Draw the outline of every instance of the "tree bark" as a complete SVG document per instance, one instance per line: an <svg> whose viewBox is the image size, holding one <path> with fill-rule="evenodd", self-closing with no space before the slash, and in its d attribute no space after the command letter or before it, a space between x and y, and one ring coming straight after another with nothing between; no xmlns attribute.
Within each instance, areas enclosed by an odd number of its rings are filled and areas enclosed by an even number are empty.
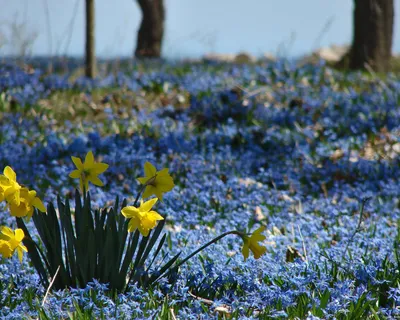
<svg viewBox="0 0 400 320"><path fill-rule="evenodd" d="M139 6L142 12L142 19L137 38L137 44L135 52L135 56L141 58L159 58L161 55L162 42L164 33L165 10L163 0L137 0Z"/></svg>
<svg viewBox="0 0 400 320"><path fill-rule="evenodd" d="M86 39L85 54L86 58L85 60L86 66L85 73L86 77L94 78L96 74L96 67L95 44L95 3L94 5L95 0L86 0Z"/></svg>
<svg viewBox="0 0 400 320"><path fill-rule="evenodd" d="M377 72L387 72L390 68L390 64L393 36L394 10L394 4L393 0L354 0L353 29L353 40L350 55L350 61L349 65L350 69L365 69L367 65Z"/></svg>

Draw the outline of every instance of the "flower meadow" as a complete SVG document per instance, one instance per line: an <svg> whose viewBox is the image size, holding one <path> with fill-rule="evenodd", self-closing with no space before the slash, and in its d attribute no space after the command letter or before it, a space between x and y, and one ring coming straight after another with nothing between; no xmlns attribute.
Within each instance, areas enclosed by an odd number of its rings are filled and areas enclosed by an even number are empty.
<svg viewBox="0 0 400 320"><path fill-rule="evenodd" d="M28 70L9 63L0 66L0 208L0 317L7 319L393 319L400 318L400 80L393 74L382 79L370 74L337 72L323 63L300 66L293 62L280 60L249 65L211 63L138 63L118 69L103 68L98 79L90 80L67 73L46 74L44 60L29 61L34 67ZM117 275L111 271L113 267L126 270ZM109 250L113 244L120 250ZM57 220L61 231L57 234Z"/></svg>

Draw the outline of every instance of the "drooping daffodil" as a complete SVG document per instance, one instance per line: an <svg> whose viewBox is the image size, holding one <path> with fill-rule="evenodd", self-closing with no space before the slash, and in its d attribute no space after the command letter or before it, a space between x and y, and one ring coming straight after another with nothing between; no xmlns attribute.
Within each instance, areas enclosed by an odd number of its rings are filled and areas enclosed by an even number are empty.
<svg viewBox="0 0 400 320"><path fill-rule="evenodd" d="M157 171L155 167L149 162L144 163L144 170L145 176L137 179L141 184L145 186L145 189L142 197L147 198L154 195L162 201L163 194L173 189L174 185L173 180L168 171L170 169L166 168L159 171Z"/></svg>
<svg viewBox="0 0 400 320"><path fill-rule="evenodd" d="M104 163L99 162L95 162L94 157L92 151L89 151L86 156L83 164L81 159L73 156L71 158L75 165L77 169L72 171L69 176L72 178L80 180L80 188L83 192L87 192L89 187L89 182L97 186L104 186L103 182L97 176L106 171L109 165Z"/></svg>
<svg viewBox="0 0 400 320"><path fill-rule="evenodd" d="M155 211L151 210L154 205L157 201L156 197L145 202L141 201L140 205L138 208L134 206L130 206L124 207L121 211L125 218L130 219L128 226L128 231L132 232L138 229L143 236L146 237L148 236L150 230L154 228L159 220L165 219L159 214Z"/></svg>
<svg viewBox="0 0 400 320"><path fill-rule="evenodd" d="M253 254L255 259L259 259L267 250L266 247L263 246L258 243L266 239L266 236L261 234L266 228L264 227L266 226L260 226L258 229L253 232L250 236L244 235L242 237L244 244L242 249L242 253L245 261L249 256L249 255L250 250Z"/></svg>

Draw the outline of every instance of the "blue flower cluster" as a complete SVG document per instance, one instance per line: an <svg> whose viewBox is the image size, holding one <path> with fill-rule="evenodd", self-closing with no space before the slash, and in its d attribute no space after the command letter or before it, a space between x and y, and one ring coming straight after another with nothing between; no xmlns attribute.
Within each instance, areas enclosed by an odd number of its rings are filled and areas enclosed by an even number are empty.
<svg viewBox="0 0 400 320"><path fill-rule="evenodd" d="M70 198L76 185L67 175L74 168L69 156L82 156L90 149L111 167L104 175L105 187L91 190L96 205L103 206L118 195L132 201L139 186L136 178L143 175L143 162L150 161L159 168L168 167L174 178L176 186L157 207L157 211L166 215L171 255L182 250L184 256L219 234L232 229L253 230L261 223L267 226L267 253L258 260L248 259L245 263L241 254L241 240L232 236L205 250L182 267L176 279L161 279L157 287L147 292L132 286L128 293L111 298L106 285L95 282L85 289L73 289L52 293L42 302L46 289L38 286L38 278L25 259L22 268L14 258L0 264L0 315L8 318L35 317L41 312L55 318L63 318L79 309L94 318L150 318L174 312L179 319L217 318L225 313L241 319L278 318L334 319L352 315L400 318L400 277L399 273L400 213L400 80L390 75L385 82L360 74L341 74L321 64L298 67L293 63L280 61L267 65L162 65L150 72L119 73L95 80L79 79L72 83L65 76L43 75L39 72L28 73L12 65L0 68L0 88L20 105L33 105L56 90L83 89L89 94L93 88L122 88L138 92L166 93L173 90L189 95L186 107L170 105L154 110L127 109L130 117L122 118L111 108L106 110L106 122L66 123L59 127L52 126L50 117L23 118L18 112L3 114L0 120L0 168L10 164L17 173L19 181L35 189L45 202L53 201L58 193ZM33 289L37 297L27 302L23 293ZM6 214L2 214L0 222L10 225L15 222ZM360 202L367 197L371 198L360 215ZM122 129L110 134L111 123Z"/></svg>

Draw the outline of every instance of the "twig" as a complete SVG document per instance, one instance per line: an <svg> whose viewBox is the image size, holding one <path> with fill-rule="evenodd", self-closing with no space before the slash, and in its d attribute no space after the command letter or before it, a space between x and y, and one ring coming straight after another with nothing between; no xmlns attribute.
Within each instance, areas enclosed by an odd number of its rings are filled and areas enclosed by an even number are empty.
<svg viewBox="0 0 400 320"><path fill-rule="evenodd" d="M232 307L228 305L224 304L214 308L214 311L219 313L226 314L230 314L232 311ZM189 291L188 290L189 295L207 305L212 306L214 303L214 301L200 297L195 295Z"/></svg>
<svg viewBox="0 0 400 320"><path fill-rule="evenodd" d="M331 16L325 23L323 27L315 40L313 46L317 50L323 37L328 31L330 28L335 18L333 17L335 16Z"/></svg>
<svg viewBox="0 0 400 320"><path fill-rule="evenodd" d="M174 309L172 308L171 308L169 310L171 314L171 316L173 320L177 320L177 319L174 313Z"/></svg>
<svg viewBox="0 0 400 320"><path fill-rule="evenodd" d="M192 292L188 291L189 295L197 300L198 300L206 304L211 306L214 302L211 300L200 297L193 294Z"/></svg>
<svg viewBox="0 0 400 320"><path fill-rule="evenodd" d="M47 29L48 43L49 47L50 61L48 68L48 72L51 73L52 71L52 61L53 49L52 38L53 40L51 24L50 15L49 5L47 0L43 0L45 8L46 25Z"/></svg>
<svg viewBox="0 0 400 320"><path fill-rule="evenodd" d="M71 40L76 18L78 16L77 14L80 2L79 0L76 0L75 3L73 10L72 18L71 19L64 34L66 34L69 28L69 32L66 41L64 52L65 55L67 55L67 53ZM57 49L56 50L56 55L58 55L60 53L61 49L61 45L62 41L60 41Z"/></svg>
<svg viewBox="0 0 400 320"><path fill-rule="evenodd" d="M305 261L308 265L308 261L307 252L304 239L299 226L298 225L298 229L302 243L303 252L304 252Z"/></svg>
<svg viewBox="0 0 400 320"><path fill-rule="evenodd" d="M44 305L50 290L53 284L60 269L60 265L59 265L48 287L42 302L41 306L43 307Z"/></svg>

